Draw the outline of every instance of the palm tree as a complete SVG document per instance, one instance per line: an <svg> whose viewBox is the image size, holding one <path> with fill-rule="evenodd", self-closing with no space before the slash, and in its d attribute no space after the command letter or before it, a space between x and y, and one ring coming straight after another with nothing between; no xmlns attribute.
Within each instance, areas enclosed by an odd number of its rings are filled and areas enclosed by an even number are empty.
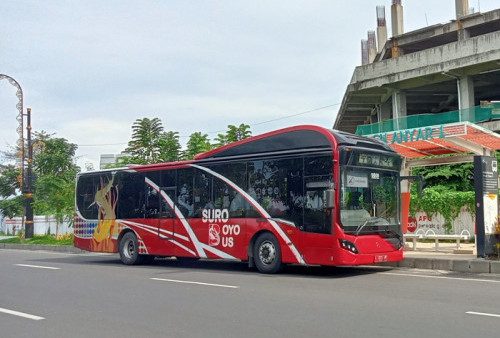
<svg viewBox="0 0 500 338"><path fill-rule="evenodd" d="M227 143L234 142L244 139L251 136L250 126L247 124L242 123L238 126L232 125L228 125L228 130L226 133L226 139Z"/></svg>
<svg viewBox="0 0 500 338"><path fill-rule="evenodd" d="M212 148L207 134L203 134L200 132L196 132L191 134L187 143L187 147L184 153L184 159L193 159L195 155L204 152L211 150Z"/></svg>
<svg viewBox="0 0 500 338"><path fill-rule="evenodd" d="M161 120L158 118L143 118L141 119L137 119L132 126L132 138L129 142L125 152L131 155L134 162L145 164L146 163L153 163L158 162L160 154L160 147L159 142L163 133L163 128Z"/></svg>

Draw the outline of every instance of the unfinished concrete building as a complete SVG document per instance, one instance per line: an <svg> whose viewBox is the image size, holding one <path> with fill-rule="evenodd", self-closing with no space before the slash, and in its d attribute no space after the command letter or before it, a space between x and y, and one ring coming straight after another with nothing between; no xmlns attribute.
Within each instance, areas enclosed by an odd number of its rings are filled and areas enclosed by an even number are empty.
<svg viewBox="0 0 500 338"><path fill-rule="evenodd" d="M407 118L417 115L429 114L436 117L441 113L445 113L440 120L429 120L430 125L435 124L468 121L494 131L500 131L500 107L495 106L494 101L500 101L500 9L482 13L469 13L468 0L456 0L456 18L448 23L434 25L410 32L403 32L403 8L400 0L394 0L391 8L392 18L392 37L387 40L387 30L385 24L385 8L377 7L377 18L378 50L372 61L368 57L368 63L355 68L352 78L347 88L333 128L364 135L371 135L382 132L413 127Z"/></svg>

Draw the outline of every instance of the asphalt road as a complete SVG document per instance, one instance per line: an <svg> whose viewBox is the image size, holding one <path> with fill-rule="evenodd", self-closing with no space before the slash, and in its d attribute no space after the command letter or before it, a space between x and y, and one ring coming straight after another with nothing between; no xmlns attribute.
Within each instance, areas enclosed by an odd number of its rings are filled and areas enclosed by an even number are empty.
<svg viewBox="0 0 500 338"><path fill-rule="evenodd" d="M383 337L500 337L500 275L461 275L434 271L408 270L373 267L351 268L318 268L290 267L278 275L264 275L248 270L245 264L221 262L194 262L182 264L174 260L163 260L147 266L128 267L121 264L115 255L86 254L82 255L12 250L0 250L0 337Z"/></svg>

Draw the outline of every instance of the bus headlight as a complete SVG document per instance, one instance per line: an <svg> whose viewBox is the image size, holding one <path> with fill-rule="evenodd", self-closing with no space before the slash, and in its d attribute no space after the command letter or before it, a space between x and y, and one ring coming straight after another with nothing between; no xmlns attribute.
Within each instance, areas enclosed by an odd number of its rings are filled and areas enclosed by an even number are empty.
<svg viewBox="0 0 500 338"><path fill-rule="evenodd" d="M353 253L357 254L358 252L358 250L354 244L354 243L351 242L343 239L340 239L339 241L342 248L347 250Z"/></svg>

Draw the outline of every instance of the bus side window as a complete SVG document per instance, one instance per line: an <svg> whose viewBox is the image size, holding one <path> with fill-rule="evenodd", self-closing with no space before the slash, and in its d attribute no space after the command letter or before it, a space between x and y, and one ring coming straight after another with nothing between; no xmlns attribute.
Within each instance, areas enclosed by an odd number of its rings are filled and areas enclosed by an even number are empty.
<svg viewBox="0 0 500 338"><path fill-rule="evenodd" d="M194 178L193 200L194 204L194 217L201 218L203 209L214 209L214 206L212 192L212 176L200 170L196 170Z"/></svg>
<svg viewBox="0 0 500 338"><path fill-rule="evenodd" d="M77 202L77 206L78 210L82 216L86 219L98 219L98 207L95 201L95 194L98 188L97 185L98 179L96 175L81 175L78 180L76 196Z"/></svg>
<svg viewBox="0 0 500 338"><path fill-rule="evenodd" d="M303 185L303 158L297 158L295 159L291 159L287 167L288 196L288 204L289 208L287 214L287 219L293 222L299 229L303 229L303 210L305 202L304 192Z"/></svg>
<svg viewBox="0 0 500 338"><path fill-rule="evenodd" d="M185 169L179 169L177 172L177 198L174 202L183 216L186 218L194 216L193 193L194 169L190 168Z"/></svg>
<svg viewBox="0 0 500 338"><path fill-rule="evenodd" d="M214 207L220 209L228 209L230 218L236 218L249 217L248 211L252 209L250 205L240 193L235 188L218 178L214 178L213 183L213 199ZM241 162L240 162L208 166L213 170L226 178L239 188L245 190L246 186L246 163Z"/></svg>
<svg viewBox="0 0 500 338"><path fill-rule="evenodd" d="M148 184L145 185L144 217L147 218L173 218L173 213L171 209L158 189L166 189L160 186L161 181L160 172L152 172L150 173L146 173L146 177L154 183L158 187L154 187Z"/></svg>
<svg viewBox="0 0 500 338"><path fill-rule="evenodd" d="M116 185L118 194L117 218L123 219L132 218L144 218L145 198L145 179L143 174L139 173L118 172L115 176Z"/></svg>
<svg viewBox="0 0 500 338"><path fill-rule="evenodd" d="M249 162L249 193L269 214L272 218L278 218L293 222L300 229L302 225L302 213L303 201L302 176L303 166L301 158L294 158L278 160L272 159L258 160Z"/></svg>

